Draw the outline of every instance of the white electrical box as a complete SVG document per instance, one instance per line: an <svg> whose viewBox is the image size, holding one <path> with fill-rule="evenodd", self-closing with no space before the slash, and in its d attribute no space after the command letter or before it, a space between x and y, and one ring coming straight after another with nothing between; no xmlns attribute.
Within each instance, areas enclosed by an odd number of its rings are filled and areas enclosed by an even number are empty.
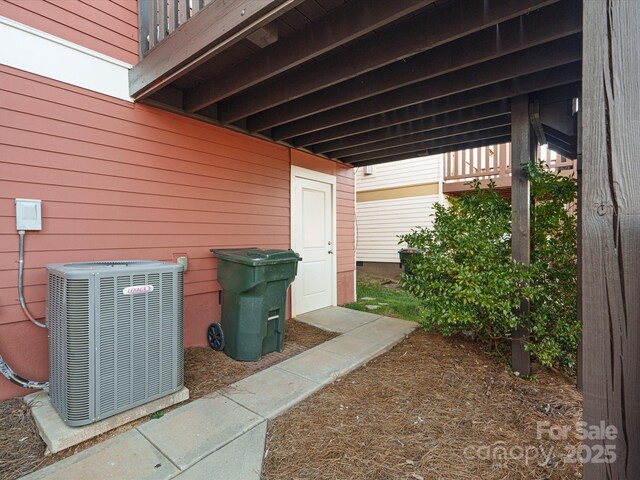
<svg viewBox="0 0 640 480"><path fill-rule="evenodd" d="M41 200L29 199L15 199L16 207L16 227L18 231L35 230L42 230L41 205Z"/></svg>

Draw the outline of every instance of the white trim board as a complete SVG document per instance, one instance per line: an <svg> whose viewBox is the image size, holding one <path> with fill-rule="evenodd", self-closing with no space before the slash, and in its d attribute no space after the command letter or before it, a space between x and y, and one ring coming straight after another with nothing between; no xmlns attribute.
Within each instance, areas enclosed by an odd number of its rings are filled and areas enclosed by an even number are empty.
<svg viewBox="0 0 640 480"><path fill-rule="evenodd" d="M134 102L129 95L129 86L128 71L132 66L126 63L4 17L0 16L0 55L0 64L104 94L124 100Z"/></svg>
<svg viewBox="0 0 640 480"><path fill-rule="evenodd" d="M337 306L337 254L338 250L337 239L337 208L336 187L337 181L335 175L331 175L300 167L291 164L290 189L290 230L291 248L295 250L296 246L293 243L297 233L293 215L295 198L294 197L294 178L304 178L332 185L332 238L333 254L332 265L333 271L332 306ZM292 301L292 317L299 313L294 310Z"/></svg>

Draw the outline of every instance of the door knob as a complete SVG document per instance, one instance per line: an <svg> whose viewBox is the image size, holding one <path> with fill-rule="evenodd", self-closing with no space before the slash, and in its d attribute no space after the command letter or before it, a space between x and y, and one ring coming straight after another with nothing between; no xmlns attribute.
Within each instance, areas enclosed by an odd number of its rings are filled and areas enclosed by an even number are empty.
<svg viewBox="0 0 640 480"><path fill-rule="evenodd" d="M330 250L329 249L328 254L333 254L333 252L334 251Z"/></svg>

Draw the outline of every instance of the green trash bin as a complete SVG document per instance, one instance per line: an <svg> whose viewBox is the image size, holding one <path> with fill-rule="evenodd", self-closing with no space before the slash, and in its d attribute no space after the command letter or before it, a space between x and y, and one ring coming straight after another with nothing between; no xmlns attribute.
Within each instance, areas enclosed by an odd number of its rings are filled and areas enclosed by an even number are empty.
<svg viewBox="0 0 640 480"><path fill-rule="evenodd" d="M398 251L400 259L402 271L408 276L412 276L413 274L411 267L412 265L412 257L415 255L421 255L424 253L422 250L415 248L403 248Z"/></svg>
<svg viewBox="0 0 640 480"><path fill-rule="evenodd" d="M209 250L218 258L218 281L222 287L222 323L210 325L208 334L210 346L217 349L224 348L225 353L232 358L242 361L257 361L262 355L275 351L282 351L286 313L286 294L288 286L295 278L300 255L291 250L271 250L255 248L246 249L213 249Z"/></svg>

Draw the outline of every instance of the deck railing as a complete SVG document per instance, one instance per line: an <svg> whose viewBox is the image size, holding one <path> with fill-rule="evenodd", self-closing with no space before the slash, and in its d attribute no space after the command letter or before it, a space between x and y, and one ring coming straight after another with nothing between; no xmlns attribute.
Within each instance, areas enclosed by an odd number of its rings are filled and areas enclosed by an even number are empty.
<svg viewBox="0 0 640 480"><path fill-rule="evenodd" d="M139 51L141 59L160 42L173 32L213 0L138 0L139 32L139 36L140 44Z"/></svg>
<svg viewBox="0 0 640 480"><path fill-rule="evenodd" d="M470 149L446 154L444 160L444 183L465 183L475 179L482 180L494 180L499 185L510 185L511 167L511 144L501 144L480 148ZM546 168L566 174L574 174L576 167L576 161L560 155L548 149L544 146L539 146L537 157L545 163Z"/></svg>

